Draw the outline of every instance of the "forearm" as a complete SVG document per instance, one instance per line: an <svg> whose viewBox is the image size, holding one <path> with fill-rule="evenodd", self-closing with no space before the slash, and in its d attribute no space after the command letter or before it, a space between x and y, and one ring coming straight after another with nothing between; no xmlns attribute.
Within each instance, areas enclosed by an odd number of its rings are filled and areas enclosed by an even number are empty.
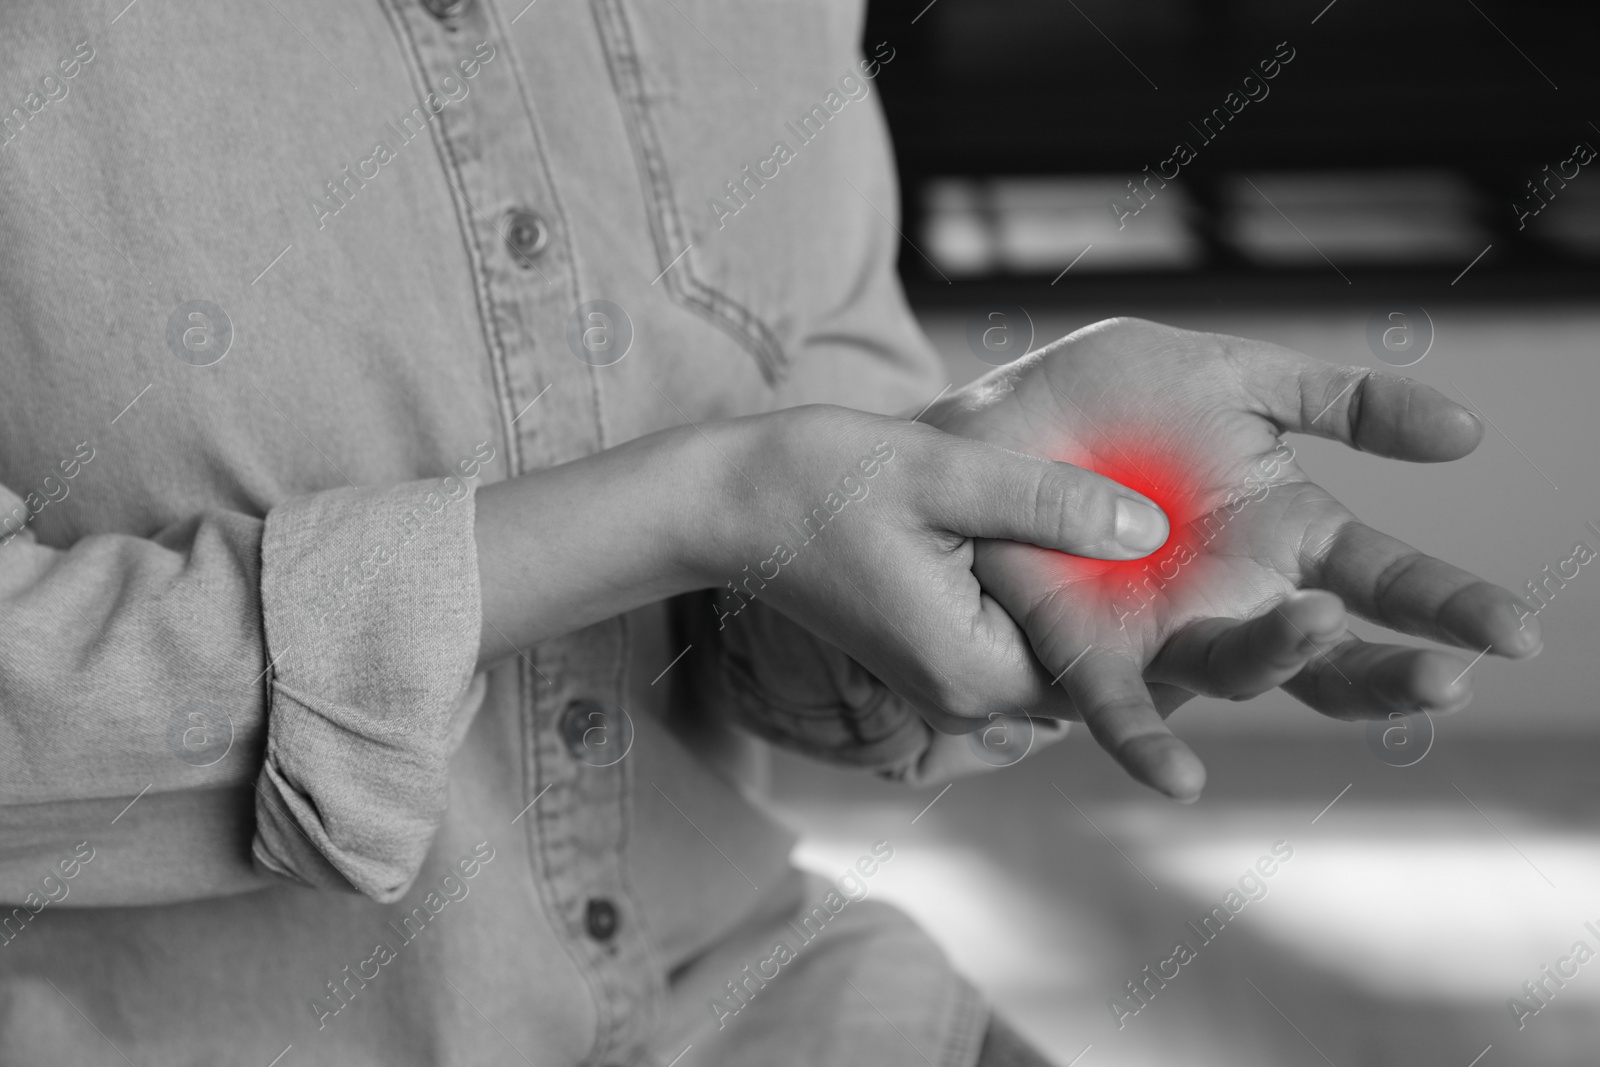
<svg viewBox="0 0 1600 1067"><path fill-rule="evenodd" d="M87 840L118 880L80 886L71 899L80 904L143 904L223 895L268 883L266 872L299 883L359 890L386 898L404 889L444 808L448 752L437 742L464 706L463 687L471 677L480 629L468 487L455 477L373 489L331 489L278 502L265 517L214 508L174 522L149 539L106 531L61 547L44 546L27 531L0 548L0 623L9 637L0 647L0 896L26 884L29 871Z"/></svg>
<svg viewBox="0 0 1600 1067"><path fill-rule="evenodd" d="M477 493L475 533L483 613L480 664L650 603L717 583L712 557L721 538L704 530L724 515L722 484L731 471L701 430L685 426L662 431L575 461L481 488ZM701 429L726 441L736 423L717 423Z"/></svg>

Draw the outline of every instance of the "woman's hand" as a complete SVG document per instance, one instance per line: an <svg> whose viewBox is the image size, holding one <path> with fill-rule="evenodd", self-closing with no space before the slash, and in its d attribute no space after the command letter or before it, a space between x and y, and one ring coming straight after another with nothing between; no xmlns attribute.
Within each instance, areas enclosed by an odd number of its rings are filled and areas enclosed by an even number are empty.
<svg viewBox="0 0 1600 1067"><path fill-rule="evenodd" d="M962 731L980 728L991 713L1013 713L1036 688L1036 666L1023 630L980 586L973 573L975 538L1003 539L1105 560L1130 560L1145 555L1168 538L1167 520L1147 499L1099 475L945 433L922 424L813 405L706 427L709 441L720 457L722 504L706 515L703 550L695 565L702 582L722 589L717 610L722 626L735 626L746 601L759 599L845 651L942 729Z"/></svg>
<svg viewBox="0 0 1600 1067"><path fill-rule="evenodd" d="M1345 632L1342 608L1335 597L1286 599L1304 586L1329 590L1359 614L1395 629L1459 647L1523 658L1541 647L1536 619L1522 627L1515 596L1367 526L1303 473L1279 435L1287 430L1318 434L1379 455L1419 462L1463 457L1477 445L1483 430L1472 414L1426 385L1358 368L1333 366L1267 343L1179 330L1136 320L1112 320L1084 329L987 376L927 412L930 424L1004 447L1097 470L1149 496L1168 510L1174 535L1157 554L1134 563L1102 563L1026 545L991 542L980 545L975 569L985 588L1023 625L1048 677L1057 678L1095 737L1133 776L1179 799L1197 798L1205 778L1199 759L1167 730L1163 717L1194 692L1243 697L1278 683L1325 714L1343 718L1382 717L1395 710L1457 710L1470 699L1465 660L1439 651L1366 643ZM1042 691L1018 702L1029 708L1048 706L1053 697Z"/></svg>
<svg viewBox="0 0 1600 1067"><path fill-rule="evenodd" d="M1096 474L957 436L921 424L833 407L814 406L666 430L576 461L483 488L476 496L476 529L484 616L481 661L694 588L719 588L719 625L737 626L745 603L758 598L844 650L933 722L953 731L981 728L991 712L1012 713L1041 687L1027 637L973 576L975 538L1005 539L1090 558L1130 560L1150 553L1170 532L1163 514L1140 495Z"/></svg>

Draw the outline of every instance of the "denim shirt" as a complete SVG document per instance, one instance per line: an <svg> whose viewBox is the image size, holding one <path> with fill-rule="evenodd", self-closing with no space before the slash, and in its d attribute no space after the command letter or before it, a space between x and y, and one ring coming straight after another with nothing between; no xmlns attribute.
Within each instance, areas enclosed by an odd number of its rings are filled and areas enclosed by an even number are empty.
<svg viewBox="0 0 1600 1067"><path fill-rule="evenodd" d="M364 0L233 3L19 0L0 11L0 781L0 1064L309 1064L970 1065L986 1011L923 933L870 896L871 873L893 859L894 842L862 842L862 860L832 883L789 867L792 837L751 798L752 733L867 767L904 774L927 745L921 725L842 654L762 610L720 621L706 594L650 606L476 668L481 613L472 521L476 486L593 453L660 428L813 401L898 412L925 404L943 384L894 278L896 188L872 78L896 57L893 42L858 44L862 12L854 0Z"/></svg>

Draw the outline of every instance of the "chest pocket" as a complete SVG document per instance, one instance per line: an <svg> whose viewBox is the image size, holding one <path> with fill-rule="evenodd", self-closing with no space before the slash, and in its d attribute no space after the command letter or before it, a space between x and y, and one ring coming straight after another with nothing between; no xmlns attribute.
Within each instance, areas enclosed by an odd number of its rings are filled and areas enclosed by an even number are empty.
<svg viewBox="0 0 1600 1067"><path fill-rule="evenodd" d="M680 0L667 4L634 0L590 0L613 80L627 123L646 195L662 283L674 299L727 331L753 355L769 385L784 379L810 300L829 291L829 276L840 268L827 255L849 242L829 242L828 227L845 224L833 198L851 193L844 181L827 181L835 160L851 144L845 133L802 141L835 115L821 105L841 76L853 72L863 97L868 90L857 69L860 4L855 0ZM875 116L857 115L857 120L876 135Z"/></svg>

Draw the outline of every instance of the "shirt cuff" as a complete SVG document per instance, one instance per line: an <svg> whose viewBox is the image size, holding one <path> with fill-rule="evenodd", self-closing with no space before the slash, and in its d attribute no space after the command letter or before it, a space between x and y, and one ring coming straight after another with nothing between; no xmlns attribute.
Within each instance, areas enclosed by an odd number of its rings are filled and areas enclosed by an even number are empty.
<svg viewBox="0 0 1600 1067"><path fill-rule="evenodd" d="M267 755L257 783L257 828L251 851L259 866L291 882L321 888L353 889L383 903L400 899L417 874L448 803L448 757L462 738L482 696L482 686L473 686L482 621L474 526L474 484L453 476L380 490L340 489L286 501L270 511L263 534L261 596L270 677Z"/></svg>

